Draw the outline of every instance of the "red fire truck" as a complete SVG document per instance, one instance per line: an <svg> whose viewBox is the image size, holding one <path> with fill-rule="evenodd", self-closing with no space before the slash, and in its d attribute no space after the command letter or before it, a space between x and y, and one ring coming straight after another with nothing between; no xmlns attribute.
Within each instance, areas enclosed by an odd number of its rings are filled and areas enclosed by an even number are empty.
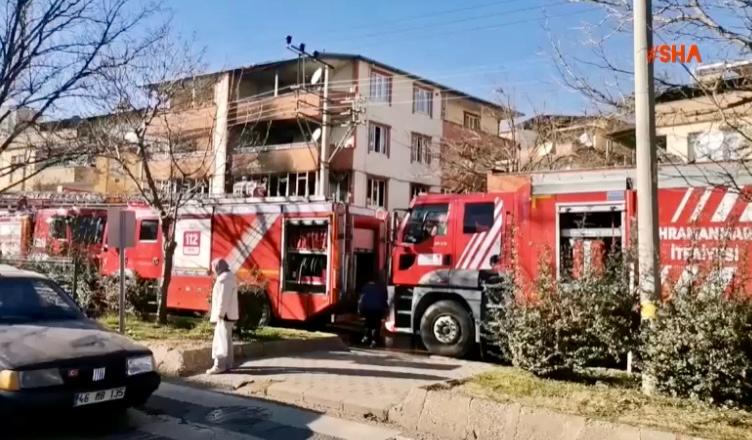
<svg viewBox="0 0 752 440"><path fill-rule="evenodd" d="M0 208L0 256L6 259L65 259L70 257L70 252L75 249L85 254L94 256L100 254L107 210L102 203L93 204L89 203L84 207L80 207L64 194L41 194L29 200L29 197L7 196L0 201L6 207Z"/></svg>
<svg viewBox="0 0 752 440"><path fill-rule="evenodd" d="M180 210L175 227L177 246L174 256L174 269L168 295L168 308L206 312L212 283L210 272L211 260L224 258L240 280L265 286L271 312L277 319L303 321L312 319L333 311L340 305L356 301L354 294L365 280L386 264L387 212L311 198L231 198L227 199L206 199L187 205ZM136 213L135 247L125 250L127 272L148 279L159 279L162 269L162 237L158 216L150 208L130 206ZM114 275L117 271L118 257L116 249L104 249L101 262L104 275Z"/></svg>
<svg viewBox="0 0 752 440"><path fill-rule="evenodd" d="M605 255L628 248L636 222L636 191L632 168L494 176L489 176L490 193L462 195L422 195L413 200L411 210L400 226L392 253L390 297L392 308L387 324L389 332L418 335L430 352L461 357L480 339L480 324L484 313L482 283L484 271L491 269L491 258L496 256L504 270L515 270L519 282L525 287L532 283L541 262L550 264L560 283L605 268ZM752 199L747 191L752 179L748 172L731 164L668 166L660 168L658 190L661 279L665 291L714 276L720 283L748 283L749 264L746 258L752 239ZM509 267L513 249L516 256L516 268Z"/></svg>

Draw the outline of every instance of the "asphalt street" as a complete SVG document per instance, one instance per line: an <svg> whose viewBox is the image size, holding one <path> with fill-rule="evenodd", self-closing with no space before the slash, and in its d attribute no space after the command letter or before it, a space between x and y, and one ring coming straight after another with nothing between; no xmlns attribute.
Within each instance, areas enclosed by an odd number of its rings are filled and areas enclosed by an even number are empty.
<svg viewBox="0 0 752 440"><path fill-rule="evenodd" d="M240 397L171 383L164 383L143 408L129 410L126 414L90 413L55 418L55 413L45 413L17 423L10 433L0 434L0 438L45 440L50 439L78 440L89 439L138 440L232 440L265 439L273 440L332 439L384 440L391 439L403 439L396 430L389 427L337 418L311 411L277 404L263 400Z"/></svg>

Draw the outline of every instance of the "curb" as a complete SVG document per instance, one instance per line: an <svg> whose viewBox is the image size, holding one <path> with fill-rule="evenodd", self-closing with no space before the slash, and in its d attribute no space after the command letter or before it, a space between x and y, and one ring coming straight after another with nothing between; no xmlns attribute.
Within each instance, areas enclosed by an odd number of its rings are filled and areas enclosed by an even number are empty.
<svg viewBox="0 0 752 440"><path fill-rule="evenodd" d="M546 409L526 406L515 403L500 403L451 390L452 383L446 383L439 385L412 389L403 403L389 410L388 421L410 430L429 433L441 438L466 440L485 439L510 440L548 439L555 440L599 440L603 439L634 440L704 440L698 437L656 430L651 428L634 426L591 419L586 417L559 413Z"/></svg>
<svg viewBox="0 0 752 440"><path fill-rule="evenodd" d="M197 347L176 347L168 342L151 341L142 343L152 350L157 368L161 374L168 376L179 377L189 376L203 371L211 367L213 363L211 356L211 344L207 343ZM241 359L267 357L326 350L341 351L348 349L338 336L327 336L322 338L304 339L295 339L261 342L234 343L235 359Z"/></svg>

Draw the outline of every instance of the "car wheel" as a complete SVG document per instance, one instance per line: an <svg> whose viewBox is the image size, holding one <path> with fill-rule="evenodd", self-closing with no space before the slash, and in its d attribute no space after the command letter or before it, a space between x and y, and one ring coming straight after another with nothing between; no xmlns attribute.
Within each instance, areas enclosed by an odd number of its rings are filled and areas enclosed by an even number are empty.
<svg viewBox="0 0 752 440"><path fill-rule="evenodd" d="M421 318L420 327L421 338L428 351L434 354L452 357L464 357L474 344L474 336L475 330L470 313L457 302L449 300L443 300L430 305Z"/></svg>

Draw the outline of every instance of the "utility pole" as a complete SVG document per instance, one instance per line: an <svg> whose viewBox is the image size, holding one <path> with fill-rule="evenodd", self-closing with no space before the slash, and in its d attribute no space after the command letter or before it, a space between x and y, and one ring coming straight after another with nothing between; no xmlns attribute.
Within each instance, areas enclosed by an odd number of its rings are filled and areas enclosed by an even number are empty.
<svg viewBox="0 0 752 440"><path fill-rule="evenodd" d="M659 298L658 265L658 248L659 240L657 226L657 171L655 143L654 75L653 64L648 58L648 51L652 48L653 40L652 17L652 0L634 0L634 62L635 96L636 152L637 218L638 238L638 259L641 319L644 323L652 321L655 317L657 299ZM644 393L651 394L655 391L655 379L642 374L642 388Z"/></svg>
<svg viewBox="0 0 752 440"><path fill-rule="evenodd" d="M325 197L329 194L329 110L328 105L329 89L329 66L324 63L323 70L324 68L323 98L322 113L321 142L319 162L319 195Z"/></svg>
<svg viewBox="0 0 752 440"><path fill-rule="evenodd" d="M329 149L330 125L329 102L329 71L334 67L320 59L319 51L314 51L313 54L306 52L305 44L301 42L298 46L292 45L292 36L288 35L285 40L288 49L299 55L303 67L302 78L299 82L305 82L305 58L310 57L317 62L322 65L323 73L322 112L322 122L320 134L319 163L317 192L319 196L326 197L329 193ZM312 86L316 83L321 75L315 75L312 79Z"/></svg>

